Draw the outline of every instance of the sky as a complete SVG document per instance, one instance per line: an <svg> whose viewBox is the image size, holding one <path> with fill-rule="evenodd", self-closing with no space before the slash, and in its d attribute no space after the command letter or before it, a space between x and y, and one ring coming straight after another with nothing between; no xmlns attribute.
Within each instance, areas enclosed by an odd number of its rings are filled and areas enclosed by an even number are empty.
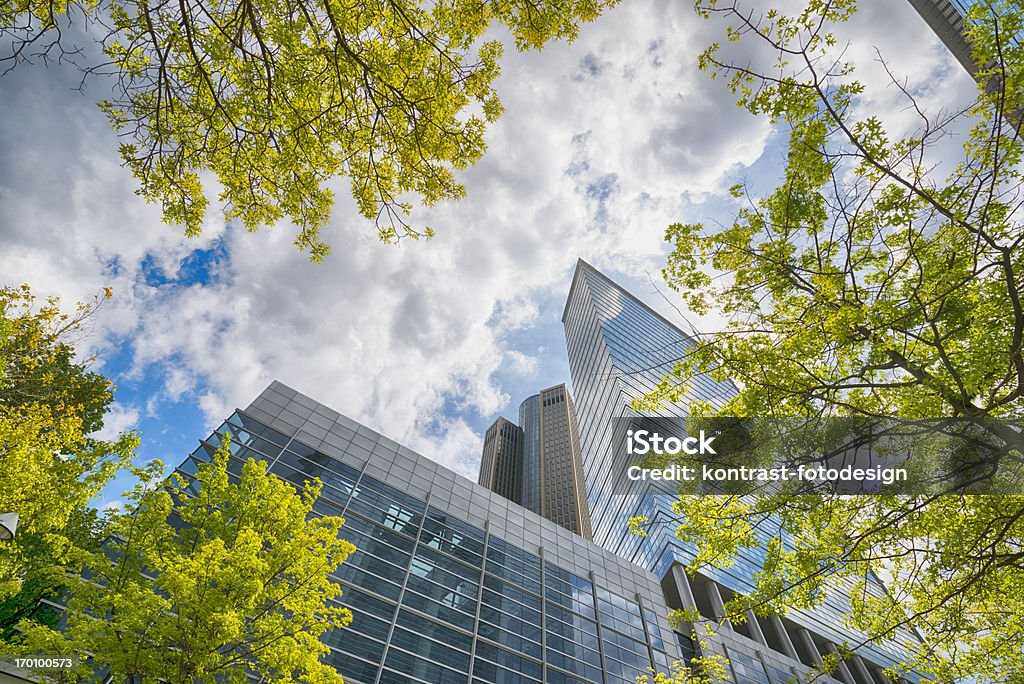
<svg viewBox="0 0 1024 684"><path fill-rule="evenodd" d="M722 82L697 71L696 56L710 42L722 39L724 26L697 18L689 1L630 0L583 28L577 41L521 54L508 44L497 88L506 112L487 132L488 149L480 163L460 175L468 197L416 213L413 218L438 230L433 240L384 245L348 198L344 180L334 186L338 201L324 236L334 250L319 266L293 248L294 229L284 224L252 233L226 223L214 201L200 238L184 238L181 227L161 223L158 209L135 194L136 182L119 163L116 139L96 105L110 85L95 77L79 91L80 74L58 64L24 65L0 79L0 284L29 283L37 295L58 295L67 308L110 287L115 292L92 319L79 351L118 386L102 435L137 429L143 439L137 458L177 464L235 408L244 408L274 378L475 480L485 428L500 414L515 420L520 401L542 388L570 380L560 317L577 258L584 258L671 319L681 318L659 274L669 251L663 232L673 222L728 222L739 206L726 190L741 180L762 193L772 190L785 160L785 131L741 110ZM911 125L914 116L877 61L880 54L927 107L949 109L969 101L975 85L904 0L864 0L856 16L837 33L867 90L858 106L896 127ZM122 476L104 492L102 503L114 505L131 480Z"/></svg>

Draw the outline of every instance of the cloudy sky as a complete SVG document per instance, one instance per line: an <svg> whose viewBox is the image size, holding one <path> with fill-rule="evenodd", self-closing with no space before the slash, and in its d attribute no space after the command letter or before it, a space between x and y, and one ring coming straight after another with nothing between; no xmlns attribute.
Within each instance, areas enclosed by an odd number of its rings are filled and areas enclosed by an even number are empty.
<svg viewBox="0 0 1024 684"><path fill-rule="evenodd" d="M77 73L59 66L24 66L0 80L0 283L29 283L38 294L58 294L68 306L111 286L115 297L104 304L81 351L98 355L98 368L117 383L116 404L105 430L139 429L144 439L139 458L179 462L232 408L245 406L274 378L473 478L484 431L499 413L515 419L519 402L537 390L569 379L560 316L576 259L582 256L671 317L676 315L654 285L668 250L660 237L671 222L726 221L736 208L724 190L741 179L767 191L783 161L784 133L738 109L722 83L696 71L696 56L724 27L695 18L690 1L629 0L583 30L577 42L519 55L509 46L498 85L506 113L489 131L486 157L462 176L469 197L416 216L439 231L435 240L381 245L338 186L339 203L325 235L334 253L318 266L294 250L288 226L250 234L211 215L202 238L187 239L134 193L134 180L119 164L115 139L95 104L106 86L95 80L79 93ZM935 108L962 105L974 86L904 0L864 0L857 16L839 34L869 91L862 105L898 126L913 118L877 62L876 47L922 100ZM126 484L122 479L108 493L112 500Z"/></svg>

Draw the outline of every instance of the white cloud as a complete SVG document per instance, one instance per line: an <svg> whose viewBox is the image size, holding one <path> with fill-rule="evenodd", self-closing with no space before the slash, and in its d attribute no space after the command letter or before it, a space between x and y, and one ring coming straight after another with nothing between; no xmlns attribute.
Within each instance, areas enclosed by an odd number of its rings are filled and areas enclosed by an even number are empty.
<svg viewBox="0 0 1024 684"><path fill-rule="evenodd" d="M169 399L176 402L180 400L183 395L193 389L195 385L195 379L193 374L185 368L171 366L166 372L165 387Z"/></svg>
<svg viewBox="0 0 1024 684"><path fill-rule="evenodd" d="M565 362L549 341L560 336L558 315L577 256L643 281L664 264L663 227L676 220L701 221L702 211L731 206L722 193L759 159L772 138L768 125L738 109L726 88L697 71L695 61L714 27L695 18L688 4L659 0L624 3L584 31L575 45L552 45L542 53L509 53L498 85L507 113L488 133L489 150L479 165L464 174L468 199L422 212L415 218L438 229L437 239L382 246L347 198L347 184L336 182L337 207L326 234L334 253L318 267L293 250L291 229L284 225L252 234L228 228L212 209L204 236L192 241L159 222L158 211L134 194L135 182L118 164L115 138L89 99L69 90L78 75L57 69L21 69L0 82L0 205L0 271L7 282L31 282L37 290L72 300L88 298L108 284L116 293L100 315L94 346L116 352L115 339L130 343L136 379L157 368L159 399L145 399L146 415L157 415L164 399L197 402L210 425L249 400L276 378L468 475L481 451L476 426L525 398L508 392L526 374L541 387L568 380ZM948 83L926 81L929 73L949 67L919 19L914 40L877 16L891 7L880 0L848 28L861 60L875 39L922 83L928 97L944 101L961 94L964 79L952 73ZM222 238L228 255L212 282L184 287L147 281L147 273L173 278L192 249L211 247ZM870 106L905 116L887 89ZM108 424L136 424L138 410L117 408ZM901 21L915 21L910 7L891 8Z"/></svg>
<svg viewBox="0 0 1024 684"><path fill-rule="evenodd" d="M462 419L445 420L434 426L440 431L436 436L419 431L409 442L410 447L427 457L470 479L475 480L477 475L479 455L482 450L483 442L482 435L472 428Z"/></svg>
<svg viewBox="0 0 1024 684"><path fill-rule="evenodd" d="M509 299L502 300L496 308L491 319L494 328L499 334L527 328L538 323L539 308L537 302L525 296L516 296Z"/></svg>
<svg viewBox="0 0 1024 684"><path fill-rule="evenodd" d="M103 427L92 435L95 439L106 440L114 440L121 433L134 429L138 424L140 417L140 412L136 407L123 405L115 401L104 417Z"/></svg>
<svg viewBox="0 0 1024 684"><path fill-rule="evenodd" d="M537 357L527 355L517 350L509 350L506 355L510 372L518 375L522 375L526 376L534 374L538 369L539 365Z"/></svg>

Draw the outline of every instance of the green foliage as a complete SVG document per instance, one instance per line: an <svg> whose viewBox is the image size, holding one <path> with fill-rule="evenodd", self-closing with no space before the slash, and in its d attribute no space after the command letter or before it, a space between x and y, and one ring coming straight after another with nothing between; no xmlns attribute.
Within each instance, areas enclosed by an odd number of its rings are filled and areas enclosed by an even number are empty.
<svg viewBox="0 0 1024 684"><path fill-rule="evenodd" d="M60 311L58 301L52 297L39 307L27 284L17 288L0 288L0 405L11 411L28 410L36 406L46 406L56 418L74 416L81 421L81 431L86 435L102 427L102 418L112 401L111 384L101 375L88 369L88 364L76 359L74 344L82 333L85 324L111 292L106 290L90 304L79 304L72 315Z"/></svg>
<svg viewBox="0 0 1024 684"><path fill-rule="evenodd" d="M140 0L73 0L64 5L28 0L0 4L0 24L15 41L14 62L33 50L60 49L57 13L81 14L100 23L89 28L98 38L117 80L114 98L100 105L123 140L120 156L140 182L140 195L162 207L165 221L184 224L188 236L200 233L213 175L229 219L238 220L251 231L286 219L297 227L296 245L317 262L329 252L318 231L327 223L334 200L328 181L337 176L348 177L360 215L374 222L383 241L433 235L429 227L418 228L408 223L414 197L427 206L466 194L454 173L476 162L485 150L484 130L503 110L492 84L498 75L502 44L483 35L494 24L508 28L518 50L538 48L551 39L575 39L581 22L591 21L617 0L445 0L439 3L386 0L348 4L334 0L187 0L183 2Z"/></svg>
<svg viewBox="0 0 1024 684"><path fill-rule="evenodd" d="M740 105L789 129L789 149L780 186L762 197L740 184L732 196L747 203L730 226L674 225L665 234L673 247L664 276L694 312L721 314L728 322L722 330L701 336L642 406L685 399L689 380L702 373L737 381L739 393L716 411L697 405L698 415L1020 418L1024 407L1024 277L1020 118L1024 108L1024 13L1018 3L990 0L973 4L967 29L978 68L977 102L963 110L928 116L905 84L893 78L920 118L918 129L906 135L892 132L858 99L864 89L841 59L828 24L848 18L854 3L811 0L797 16L744 11L729 3L699 2L698 12L728 21L728 41L756 41L777 55L773 64L732 63L717 43L700 56L703 69L726 78ZM915 655L898 670L914 667L938 681L1017 682L1024 673L1024 496L941 496L810 497L793 495L681 499L677 535L698 545L698 565L726 567L752 546L765 552L754 592L727 605L731 619L740 619L748 606L765 616L820 604L828 588L838 582L855 582L848 624L865 635L860 643L890 638L906 644ZM958 165L942 164L952 128L969 129ZM1003 457L1017 469L1024 460L1013 447ZM991 437L1009 444L1020 440L993 427ZM878 591L873 572L885 574L889 592ZM923 645L909 634L912 627L925 637Z"/></svg>
<svg viewBox="0 0 1024 684"><path fill-rule="evenodd" d="M102 427L102 418L111 400L110 383L76 359L72 343L100 301L79 307L74 315L62 314L53 298L38 308L27 286L0 289L0 512L17 512L20 518L16 539L0 543L0 641L13 637L11 626L28 616L47 621L52 615L41 601L58 596L75 549L97 544L97 515L87 504L128 461L138 441L129 433L112 442L97 440L86 435Z"/></svg>
<svg viewBox="0 0 1024 684"><path fill-rule="evenodd" d="M673 663L668 673L650 671L650 675L641 675L636 678L637 684L717 684L731 681L726 660L719 654L710 656L693 658L688 665L678 661Z"/></svg>
<svg viewBox="0 0 1024 684"><path fill-rule="evenodd" d="M355 548L337 536L343 519L311 515L321 484L310 481L301 492L266 471L266 463L248 460L235 483L227 473L228 450L225 444L210 463L201 465L193 483L177 475L161 485L163 466L157 462L138 472L141 481L130 497L129 511L114 515L109 523L110 539L101 552L81 555L88 574L71 583L66 629L60 633L38 626L27 627L26 651L92 655L92 665L84 665L77 681L90 681L92 666L107 667L118 682L135 675L143 681L207 681L246 682L249 671L276 682L342 683L342 677L318 658L329 650L319 639L325 631L345 626L353 618L349 610L330 603L342 593L329 576Z"/></svg>
<svg viewBox="0 0 1024 684"><path fill-rule="evenodd" d="M320 485L312 482L301 493L266 472L265 464L247 462L236 485L228 481L226 448L199 470L196 485L177 478L161 486L162 464L136 471L141 481L131 496L131 512L111 512L103 519L88 504L131 458L139 439L129 433L110 443L87 436L99 428L112 399L110 383L76 359L72 344L100 302L79 307L73 315L62 315L54 299L38 306L27 287L0 291L0 512L18 512L20 519L16 539L0 543L0 648L3 652L92 655L93 659L63 681L91 681L98 665L123 678L134 674L146 681L246 681L247 669L276 681L342 682L341 676L318 660L325 649L318 637L351 621L349 610L329 604L341 591L328 577L354 548L338 537L340 518L308 518ZM60 632L53 629L58 615L45 601L66 604L66 623Z"/></svg>
<svg viewBox="0 0 1024 684"><path fill-rule="evenodd" d="M1023 145L1006 113L1024 107L1024 48L1004 36L998 57L995 52L1001 30L1020 21L1020 9L1004 3L985 3L999 21L977 8L971 30L979 63L1002 65L999 73L984 73L985 83L1000 82L998 91L984 84L971 111L933 121L922 114L921 131L892 140L875 116L863 116L853 98L863 87L849 78L849 67L829 61L831 38L820 29L819 3L811 2L806 13L791 19L775 12L758 25L746 15L710 5L705 12L725 12L741 26L732 30L763 40L780 53L780 73L761 74L720 61L714 48L705 53L701 63L713 73L729 74L741 105L788 123L791 137L783 184L740 211L734 225L711 231L700 225L673 225L665 235L674 247L664 276L697 313L716 310L731 320L725 331L707 338L673 370L677 380L703 372L740 381L744 388L725 410L733 415L816 415L824 407L852 415L944 416L1019 415L1024 394L1024 318L1020 296L1024 256L1020 218L1013 199L1021 187L1020 155ZM928 172L928 158L942 131L968 115L974 124L960 163L945 179ZM850 3L828 3L827 19L843 19L851 9ZM661 400L682 397L677 382L665 385ZM800 88L782 88L791 71Z"/></svg>

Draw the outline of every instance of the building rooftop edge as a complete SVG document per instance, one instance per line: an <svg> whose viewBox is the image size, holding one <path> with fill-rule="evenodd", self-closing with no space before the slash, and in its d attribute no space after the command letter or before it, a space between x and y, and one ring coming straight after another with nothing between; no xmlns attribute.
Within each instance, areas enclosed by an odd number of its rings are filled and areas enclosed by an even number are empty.
<svg viewBox="0 0 1024 684"><path fill-rule="evenodd" d="M679 324L670 320L634 295L629 291L583 259L579 257L561 319L564 325L567 316L569 304L572 300L581 273L586 271L594 274L636 303L652 315L679 332L686 339L692 341L692 335L684 331Z"/></svg>
<svg viewBox="0 0 1024 684"><path fill-rule="evenodd" d="M536 519L542 527L549 527L554 534L563 536L572 543L585 545L591 553L597 552L600 556L613 561L617 565L646 577L657 583L660 579L648 570L626 559L594 542L572 532L514 502L507 499L461 474L405 446L401 443L366 425L341 413L297 390L275 379L244 409L237 409L243 413L250 413L254 408L264 413L256 404L262 400L270 401L269 395L275 393L289 397L289 401L305 405L310 402L352 422L388 441L392 442L409 454L435 467L446 471L469 487L477 490L489 499L494 498L498 499L503 503L521 510L527 517ZM295 428L288 437L302 441L298 434L302 428ZM296 401L296 397L301 397L306 401ZM255 416L257 420L266 421ZM338 457L326 454L332 458Z"/></svg>

